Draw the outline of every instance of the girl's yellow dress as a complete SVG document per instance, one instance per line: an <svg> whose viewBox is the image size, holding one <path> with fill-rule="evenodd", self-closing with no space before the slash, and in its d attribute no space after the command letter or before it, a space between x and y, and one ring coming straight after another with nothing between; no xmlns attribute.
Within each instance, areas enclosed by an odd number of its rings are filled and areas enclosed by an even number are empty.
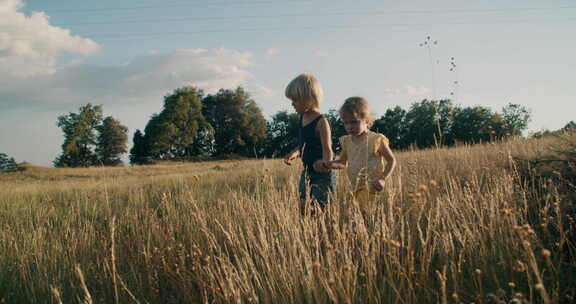
<svg viewBox="0 0 576 304"><path fill-rule="evenodd" d="M371 182L377 178L384 170L385 165L383 157L377 153L383 145L388 145L389 141L385 136L379 133L368 131L367 136L360 140L353 140L350 135L344 136L340 138L340 142L342 149L342 156L347 159L347 166L346 171L353 188L355 199L360 202L366 202L376 199L377 193L371 188Z"/></svg>

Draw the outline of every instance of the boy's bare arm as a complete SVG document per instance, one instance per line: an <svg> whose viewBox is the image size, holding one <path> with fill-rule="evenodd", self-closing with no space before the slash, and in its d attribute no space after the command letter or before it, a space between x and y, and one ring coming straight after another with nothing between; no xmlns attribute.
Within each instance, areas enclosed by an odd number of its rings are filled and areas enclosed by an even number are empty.
<svg viewBox="0 0 576 304"><path fill-rule="evenodd" d="M300 148L298 147L296 147L285 156L283 160L286 165L291 165L293 160L297 158L299 156L300 152Z"/></svg>
<svg viewBox="0 0 576 304"><path fill-rule="evenodd" d="M323 156L323 160L325 161L329 161L333 159L332 141L331 136L331 130L328 122L326 118L322 118L319 122L317 127L318 129L318 134L319 134L322 146Z"/></svg>
<svg viewBox="0 0 576 304"><path fill-rule="evenodd" d="M330 168L326 166L327 162L332 161L333 157L332 143L330 126L326 118L322 118L319 122L317 126L317 130L321 141L322 147L323 157L322 161L323 161L321 168L325 170L320 171L326 172L330 170Z"/></svg>

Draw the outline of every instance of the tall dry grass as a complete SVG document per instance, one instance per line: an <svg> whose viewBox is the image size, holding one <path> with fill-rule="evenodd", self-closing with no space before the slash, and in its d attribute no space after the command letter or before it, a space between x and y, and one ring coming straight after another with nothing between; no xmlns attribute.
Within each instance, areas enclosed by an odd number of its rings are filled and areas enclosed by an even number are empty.
<svg viewBox="0 0 576 304"><path fill-rule="evenodd" d="M570 234L573 228L564 213L565 206L572 203L561 194L554 179L540 179L519 169L513 158L534 159L544 154L556 139L510 141L505 143L398 153L399 166L387 185L387 191L375 202L360 205L348 198L349 186L342 175L337 196L326 212L314 217L300 217L297 206L298 168L284 167L279 160L236 161L121 168L60 169L36 168L0 176L0 302L13 303L252 303L514 303L561 303L571 300L576 291L574 249Z"/></svg>

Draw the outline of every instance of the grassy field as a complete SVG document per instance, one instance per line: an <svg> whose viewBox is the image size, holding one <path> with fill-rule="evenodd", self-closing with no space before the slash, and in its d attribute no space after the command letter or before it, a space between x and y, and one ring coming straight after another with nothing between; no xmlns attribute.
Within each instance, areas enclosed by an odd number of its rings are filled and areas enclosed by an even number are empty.
<svg viewBox="0 0 576 304"><path fill-rule="evenodd" d="M535 169L533 160L546 157L559 141L556 137L534 140L516 140L502 143L398 153L399 166L387 184L387 191L374 202L360 205L348 198L349 186L343 174L340 179L338 195L326 213L313 217L300 217L297 205L298 166L286 167L278 160L247 160L116 168L58 169L29 166L25 172L0 174L0 303L521 303L570 303L576 294L574 232L571 207L575 203L568 190L575 184L552 167Z"/></svg>

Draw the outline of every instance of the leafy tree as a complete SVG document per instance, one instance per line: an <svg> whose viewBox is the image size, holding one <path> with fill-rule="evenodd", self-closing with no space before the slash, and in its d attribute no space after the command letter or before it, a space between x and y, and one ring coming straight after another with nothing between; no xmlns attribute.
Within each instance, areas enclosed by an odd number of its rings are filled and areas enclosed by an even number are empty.
<svg viewBox="0 0 576 304"><path fill-rule="evenodd" d="M164 112L160 114L164 116L165 120L174 126L175 137L172 142L173 148L172 153L179 157L183 157L190 156L190 147L193 143L195 138L200 130L206 127L207 123L202 112L202 100L203 92L193 87L185 87L176 90L173 94L165 98Z"/></svg>
<svg viewBox="0 0 576 304"><path fill-rule="evenodd" d="M66 115L59 116L57 124L63 131L65 139L62 145L62 153L54 162L55 167L86 167L97 164L97 156L94 151L97 140L95 129L102 121L102 108L100 105L94 106L88 104L79 108L79 113L70 113Z"/></svg>
<svg viewBox="0 0 576 304"><path fill-rule="evenodd" d="M299 115L295 113L289 114L285 111L277 112L268 123L266 140L262 152L266 157L282 157L298 145L298 133Z"/></svg>
<svg viewBox="0 0 576 304"><path fill-rule="evenodd" d="M451 100L445 99L438 102L437 128L440 128L439 132L441 132L440 143L443 144L449 145L453 144L453 140L450 135L453 126L454 116L459 107L453 105Z"/></svg>
<svg viewBox="0 0 576 304"><path fill-rule="evenodd" d="M335 152L339 152L341 150L339 138L348 134L345 129L344 124L340 117L339 112L333 109L328 111L329 112L325 115L328 119L331 127L332 140L333 146Z"/></svg>
<svg viewBox="0 0 576 304"><path fill-rule="evenodd" d="M410 145L413 144L421 148L429 147L437 144L441 144L450 132L451 125L454 108L450 100L443 100L437 101L424 99L420 102L412 104L409 110L406 114L405 120L406 126L405 143Z"/></svg>
<svg viewBox="0 0 576 304"><path fill-rule="evenodd" d="M493 113L488 124L489 131L490 135L490 140L497 140L505 138L509 136L511 136L510 135L505 127L506 124L501 114L499 113Z"/></svg>
<svg viewBox="0 0 576 304"><path fill-rule="evenodd" d="M172 94L164 97L164 107L161 113L153 115L145 128L145 132L144 139L147 153L154 159L183 159L188 158L192 155L195 148L194 141L206 129L210 129L202 113L202 100L203 92L194 87L184 87L175 90Z"/></svg>
<svg viewBox="0 0 576 304"><path fill-rule="evenodd" d="M482 141L487 142L493 140L501 134L500 130L501 120L500 116L492 112L489 108L478 106L474 107L467 107L456 111L451 132L451 137L456 141L471 143L477 143Z"/></svg>
<svg viewBox="0 0 576 304"><path fill-rule="evenodd" d="M406 136L405 140L407 144L414 144L418 147L423 148L428 147L433 145L435 141L435 136L437 129L435 121L436 121L436 106L432 101L424 100L418 103L412 104L406 115L406 124L407 130L405 136Z"/></svg>
<svg viewBox="0 0 576 304"><path fill-rule="evenodd" d="M214 130L214 136L213 147L214 155L219 157L227 155L254 156L257 147L261 141L265 139L267 126L260 109L255 102L240 86L234 90L227 90L221 89L216 94L206 96L203 100L203 113L207 120Z"/></svg>
<svg viewBox="0 0 576 304"><path fill-rule="evenodd" d="M215 145L214 140L214 132L213 127L206 122L206 126L200 129L195 137L191 146L189 146L189 151L191 155L198 157L201 159L208 158L215 153L214 149Z"/></svg>
<svg viewBox="0 0 576 304"><path fill-rule="evenodd" d="M145 132L144 139L146 148L147 146L147 151L152 158L157 160L161 160L173 158L172 152L172 140L176 135L175 126L171 123L163 120L163 117L159 114L153 114L145 128Z"/></svg>
<svg viewBox="0 0 576 304"><path fill-rule="evenodd" d="M371 130L384 134L390 141L390 147L397 149L407 148L407 143L405 140L405 134L407 133L406 118L406 111L399 106L394 107L396 108L391 109L387 109L384 115L379 119L375 120Z"/></svg>
<svg viewBox="0 0 576 304"><path fill-rule="evenodd" d="M19 166L13 158L7 157L9 156L3 153L0 153L0 172L10 172L19 171L23 170L23 168Z"/></svg>
<svg viewBox="0 0 576 304"><path fill-rule="evenodd" d="M576 130L576 122L572 121L568 122L562 129L563 130Z"/></svg>
<svg viewBox="0 0 576 304"><path fill-rule="evenodd" d="M120 155L127 152L128 128L124 126L117 120L110 116L104 119L101 125L97 126L96 128L99 133L97 140L96 153L101 164L107 166L115 166L123 164L121 162Z"/></svg>
<svg viewBox="0 0 576 304"><path fill-rule="evenodd" d="M508 135L513 136L518 136L522 134L522 131L526 130L527 126L531 119L531 114L529 110L521 105L509 103L502 110L502 116L504 124L503 127Z"/></svg>
<svg viewBox="0 0 576 304"><path fill-rule="evenodd" d="M129 159L131 164L134 165L148 164L151 161L146 142L144 136L141 131L137 129L133 137L133 145L130 151Z"/></svg>

